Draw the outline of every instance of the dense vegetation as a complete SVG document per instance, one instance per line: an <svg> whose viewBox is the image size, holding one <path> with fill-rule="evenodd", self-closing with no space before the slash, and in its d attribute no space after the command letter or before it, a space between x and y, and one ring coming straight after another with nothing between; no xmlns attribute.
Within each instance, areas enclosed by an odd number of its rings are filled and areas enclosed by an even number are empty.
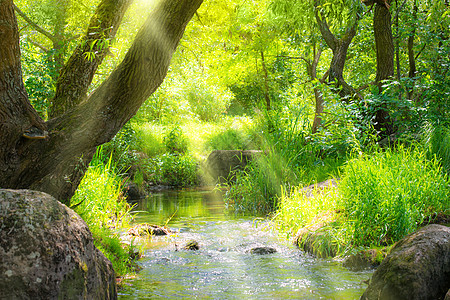
<svg viewBox="0 0 450 300"><path fill-rule="evenodd" d="M201 163L212 149L261 149L266 154L235 176L238 180L227 189L227 204L237 212L272 216L279 229L291 238L301 228L317 221L317 216L327 216L324 236L342 252L355 247L389 245L426 223L443 216L450 216L450 14L447 2L440 0L370 1L350 0L297 1L287 0L229 1L211 0L205 2L189 25L163 84L144 104L137 113L110 142L99 149L71 203L87 222L97 238L97 245L113 260L126 256L116 240L108 240L104 229L128 225L130 207L124 202L121 187L125 180L132 181L144 191L155 185L183 187L201 184ZM20 16L22 60L25 84L34 108L45 118L55 91L59 71L83 29L82 15L93 15L95 2L48 0L44 1L22 0L15 3L35 24ZM110 52L96 72L90 91L99 86L121 59L143 21L138 12L152 8L152 2L136 1L126 13L122 26L115 39L110 42ZM376 43L380 13L393 24L384 29L391 33L391 52L381 57L380 47L388 47ZM339 185L308 198L301 188L331 178L339 178ZM62 39L63 43L49 39L38 28ZM63 14L58 5L63 2L65 9Z"/></svg>

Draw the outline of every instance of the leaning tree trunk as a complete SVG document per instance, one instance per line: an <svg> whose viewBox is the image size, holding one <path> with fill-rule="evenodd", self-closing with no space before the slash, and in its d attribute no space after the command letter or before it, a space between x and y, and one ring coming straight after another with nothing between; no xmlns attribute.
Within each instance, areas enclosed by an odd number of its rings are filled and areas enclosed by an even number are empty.
<svg viewBox="0 0 450 300"><path fill-rule="evenodd" d="M57 117L45 123L31 106L27 98L22 79L20 61L19 38L12 0L2 0L0 6L0 71L0 188L27 188L46 192L67 204L78 185L97 146L109 141L136 112L141 105L157 88L162 82L167 72L171 58L184 32L185 27L197 9L203 0L164 0L151 12L121 64L112 73L89 97L85 98L83 93L78 94L81 99L75 99L76 104ZM78 69L78 75L85 78L85 72L91 72L91 68ZM76 63L72 69L80 67ZM72 91L69 86L70 94L78 91ZM71 84L70 80L63 84Z"/></svg>
<svg viewBox="0 0 450 300"><path fill-rule="evenodd" d="M376 81L380 94L383 89L383 81L385 80L392 79L394 75L394 47L391 23L391 15L389 9L391 0L387 1L383 0L384 1L376 1L373 23L376 49L376 60L377 64ZM388 136L394 132L393 125L389 115L388 109L386 104L382 103L380 107L377 109L375 117L375 128L380 134L380 139Z"/></svg>

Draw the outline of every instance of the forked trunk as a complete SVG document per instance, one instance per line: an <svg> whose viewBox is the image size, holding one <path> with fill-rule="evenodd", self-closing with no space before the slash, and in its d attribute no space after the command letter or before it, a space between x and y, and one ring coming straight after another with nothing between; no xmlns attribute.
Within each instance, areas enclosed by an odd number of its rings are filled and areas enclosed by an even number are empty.
<svg viewBox="0 0 450 300"><path fill-rule="evenodd" d="M61 115L45 123L31 106L27 98L22 79L20 61L19 38L12 0L2 0L0 6L0 43L0 188L23 188L39 190L48 193L67 204L78 185L97 146L109 141L136 112L141 105L157 88L162 82L167 72L171 58L184 32L185 27L203 0L164 0L150 14L142 29L138 33L134 42L123 61L91 96L66 111ZM70 70L78 68L76 64ZM78 70L82 73L86 69ZM82 92L79 97L84 97Z"/></svg>

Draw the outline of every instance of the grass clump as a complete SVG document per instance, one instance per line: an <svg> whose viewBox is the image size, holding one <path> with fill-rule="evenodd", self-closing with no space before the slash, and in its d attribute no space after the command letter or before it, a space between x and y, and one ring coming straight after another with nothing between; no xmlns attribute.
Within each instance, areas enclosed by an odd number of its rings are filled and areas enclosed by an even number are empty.
<svg viewBox="0 0 450 300"><path fill-rule="evenodd" d="M339 206L342 207L346 219L345 228L348 237L356 246L387 245L397 241L415 230L428 217L436 213L444 211L450 207L449 179L443 173L438 160L434 159L428 160L423 152L400 147L396 150L377 151L369 155L361 155L347 163L343 170L344 174L339 188L340 192Z"/></svg>
<svg viewBox="0 0 450 300"><path fill-rule="evenodd" d="M71 200L71 207L84 219L93 235L95 244L112 263L117 276L121 276L134 271L133 258L135 250L133 246L122 247L120 239L115 230L128 226L132 218L130 214L131 207L125 200L122 194L122 179L118 176L112 163L112 155L107 159L101 155L102 151L99 148L81 182L77 190Z"/></svg>
<svg viewBox="0 0 450 300"><path fill-rule="evenodd" d="M426 159L426 153L417 149L399 147L393 150L377 150L370 154L360 154L346 163L342 170L341 179L337 187L331 187L322 191L308 193L300 188L293 189L290 194L283 194L279 201L279 205L274 221L279 229L291 237L298 236L304 230L317 233L312 239L310 235L300 235L299 244L306 244L308 237L312 243L312 252L317 251L332 245L337 255L359 247L378 247L390 245L416 230L433 216L440 214L450 214L450 180L443 171L438 159ZM320 216L333 216L325 220Z"/></svg>

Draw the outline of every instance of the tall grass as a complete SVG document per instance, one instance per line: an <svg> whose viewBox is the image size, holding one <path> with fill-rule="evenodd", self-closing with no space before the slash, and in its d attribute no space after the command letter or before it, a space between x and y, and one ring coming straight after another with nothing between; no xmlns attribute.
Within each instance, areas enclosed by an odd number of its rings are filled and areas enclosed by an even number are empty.
<svg viewBox="0 0 450 300"><path fill-rule="evenodd" d="M343 171L344 175L339 187L340 196L338 205L342 208L347 219L345 225L348 238L356 245L366 246L391 244L417 229L418 225L432 215L450 208L449 178L443 174L438 160L434 159L428 160L422 151L408 149L401 147L395 150L377 151L369 155L363 154L348 162L345 166Z"/></svg>
<svg viewBox="0 0 450 300"><path fill-rule="evenodd" d="M435 156L439 159L445 172L450 176L450 128L445 127L441 125L433 126L429 125L425 127L423 137L424 135L424 144L427 152L427 156L429 159Z"/></svg>
<svg viewBox="0 0 450 300"><path fill-rule="evenodd" d="M310 127L309 120L305 116L307 110L299 110L295 119L278 112L269 112L257 119L259 123L254 130L257 142L265 152L243 172L238 173L236 183L232 185L226 199L234 209L255 214L268 214L277 209L277 202L285 189L289 192L290 188L302 184L307 184L325 180L338 173L338 168L342 161L333 157L329 158L322 158L320 150L310 141Z"/></svg>
<svg viewBox="0 0 450 300"><path fill-rule="evenodd" d="M279 206L274 219L276 225L282 231L293 238L300 228L309 227L321 222L323 226L319 226L321 232L314 243L316 247L320 248L322 243L329 245L332 237L331 243L340 251L344 251L349 248L390 245L429 221L431 217L441 213L450 215L450 181L447 175L442 172L442 168L438 159L427 159L425 152L417 148L408 148L400 147L396 149L376 150L369 154L360 154L348 161L342 169L341 178L337 188L330 188L321 193L315 192L308 196L301 187L295 189L289 194L283 194L279 201ZM327 216L326 222L322 221L322 216ZM332 220L327 217L332 216Z"/></svg>
<svg viewBox="0 0 450 300"><path fill-rule="evenodd" d="M71 207L84 219L93 235L95 244L105 255L112 262L116 275L120 276L133 271L132 255L134 255L133 246L122 247L119 236L115 232L116 229L128 226L132 218L130 214L131 207L125 200L122 194L122 180L118 175L114 167L112 160L112 155L108 157L102 156L101 146L94 157L77 190L71 200Z"/></svg>

